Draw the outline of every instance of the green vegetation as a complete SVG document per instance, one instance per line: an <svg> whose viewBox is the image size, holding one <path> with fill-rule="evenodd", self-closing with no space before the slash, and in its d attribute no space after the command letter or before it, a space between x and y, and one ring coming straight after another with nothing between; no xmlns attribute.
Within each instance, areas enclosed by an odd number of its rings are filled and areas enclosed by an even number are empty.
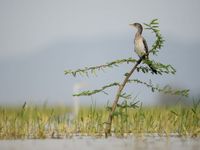
<svg viewBox="0 0 200 150"><path fill-rule="evenodd" d="M26 104L21 107L5 107L7 108L0 107L0 139L46 138L57 138L70 137L74 135L79 135L102 136L104 135L105 122L110 111L105 111L104 107L100 108L96 107L94 103L91 107L81 107L78 117L72 117L70 109L66 107L60 106L56 106L52 107L44 105L45 106L26 106ZM112 126L111 133L117 136L123 136L131 134L138 135L153 134L155 133L161 136L170 136L171 134L175 134L179 136L200 137L200 100L198 103L194 103L193 106L180 106L182 105L163 107L142 107L142 105L138 106L139 104L134 104L134 106L138 108L127 107L129 106L125 101L118 107L113 115L113 122Z"/></svg>
<svg viewBox="0 0 200 150"><path fill-rule="evenodd" d="M132 58L116 60L102 65L75 70L65 70L65 75L71 75L75 77L78 75L84 76L84 75L88 76L93 73L95 76L97 71L115 67L117 67L123 63L132 64L132 69L124 74L122 82L112 82L98 89L89 91L83 91L79 93L76 93L72 96L90 96L101 92L106 93L105 90L112 87L118 87L112 104L106 107L97 107L93 102L91 107L82 107L79 112L79 116L74 116L71 112L70 108L58 106L50 107L45 104L42 106L27 106L26 103L21 107L0 107L0 139L32 138L55 138L70 137L76 135L107 136L113 134L117 136L122 136L130 134L138 135L149 134L156 134L169 136L172 134L183 136L200 137L200 100L196 103L194 102L192 106L185 106L181 105L166 107L142 107L139 102L135 102L131 94L126 93L124 89L125 86L132 83L137 84L141 84L148 87L153 92L155 91L170 95L183 96L187 97L189 93L189 89L183 90L173 89L169 86L161 87L152 83L151 79L149 81L143 81L140 79L130 78L134 72L150 73L154 75L175 74L176 70L171 65L167 64L168 65L152 60L146 60L144 56L137 60ZM163 45L164 40L160 32L157 19L153 19L149 24L144 24L146 28L155 34L155 41L148 53L154 55L158 54L159 50ZM148 65L153 65L157 71L157 74L151 71Z"/></svg>
<svg viewBox="0 0 200 150"><path fill-rule="evenodd" d="M121 59L109 62L105 64L91 67L85 67L81 69L72 70L70 69L64 71L66 76L67 75L73 75L71 76L75 77L78 75L85 76L89 77L90 74L96 75L96 72L101 70L104 71L104 69L109 69L115 67L119 67L122 63L133 64L132 69L128 72L124 73L124 76L122 82L113 82L101 87L101 88L94 90L89 91L89 90L78 93L73 94L73 96L90 96L101 92L106 93L105 90L110 87L117 86L118 88L115 95L113 103L109 108L109 112L107 121L104 123L106 124L105 131L105 135L107 138L110 134L111 136L112 123L115 113L116 115L116 110L119 106L119 109L123 108L119 103L120 99L124 99L123 104L127 104L127 100L133 99L132 98L131 94L127 94L124 90L125 86L129 83L141 84L150 88L152 92L157 91L157 92L161 92L165 94L184 96L187 97L189 94L189 89L182 90L174 89L168 85L163 87L158 86L160 85L155 85L153 84L151 79L149 79L149 82L143 81L140 79L131 78L135 72L150 73L154 75L173 74L173 76L176 72L176 69L171 66L173 65L167 64L163 64L159 62L153 61L155 60L146 59L146 56L153 55L157 55L162 47L163 47L164 41L164 40L160 32L158 19L153 19L150 23L146 24L147 23L144 23L145 27L145 29L150 30L155 36L155 40L153 44L146 54L141 57L137 60L132 58L125 59ZM124 107L130 106L134 108L135 106L136 105L132 104ZM151 69L152 68L157 71L156 72ZM148 67L151 66L153 67Z"/></svg>

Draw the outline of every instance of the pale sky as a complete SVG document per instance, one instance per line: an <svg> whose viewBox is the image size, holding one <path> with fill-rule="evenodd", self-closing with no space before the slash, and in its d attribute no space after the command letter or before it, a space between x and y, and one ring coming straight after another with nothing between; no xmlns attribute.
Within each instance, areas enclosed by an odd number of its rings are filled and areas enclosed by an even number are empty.
<svg viewBox="0 0 200 150"><path fill-rule="evenodd" d="M200 76L199 58L200 54L199 48L200 34L199 28L200 24L200 2L197 0L153 0L155 1L143 0L138 1L130 0L83 0L16 0L0 0L0 100L0 104L15 103L23 103L24 101L41 102L48 101L51 103L72 103L72 99L73 85L80 82L91 85L84 90L98 88L112 81L122 81L123 75L131 66L123 66L112 71L108 70L106 74L102 73L97 77L85 78L80 78L64 77L64 69L74 69L87 66L102 64L115 59L132 57L137 58L133 50L133 39L135 31L127 25L130 23L137 22L148 22L154 18L158 18L160 23L160 27L166 42L158 57L152 57L162 62L172 64L177 70L177 75L168 77L164 76L153 77L154 81L162 85L169 84L191 89L191 96L198 96L200 88L199 76ZM149 103L154 101L155 96L145 88L129 85L127 90L134 94L139 96L141 101ZM105 104L107 100L112 100L112 95L107 97L101 94L92 97L96 100ZM144 31L144 35L150 46L153 40L153 35L148 31ZM137 77L147 81L153 76L138 74ZM83 98L83 102L90 103L91 98ZM109 90L111 94L116 91Z"/></svg>

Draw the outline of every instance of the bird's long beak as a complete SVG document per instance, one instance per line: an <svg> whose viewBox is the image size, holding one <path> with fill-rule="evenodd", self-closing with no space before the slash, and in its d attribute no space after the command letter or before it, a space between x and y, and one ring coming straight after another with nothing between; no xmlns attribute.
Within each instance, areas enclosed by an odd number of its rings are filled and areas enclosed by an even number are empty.
<svg viewBox="0 0 200 150"><path fill-rule="evenodd" d="M128 24L130 25L128 26L135 27L133 23L132 24Z"/></svg>

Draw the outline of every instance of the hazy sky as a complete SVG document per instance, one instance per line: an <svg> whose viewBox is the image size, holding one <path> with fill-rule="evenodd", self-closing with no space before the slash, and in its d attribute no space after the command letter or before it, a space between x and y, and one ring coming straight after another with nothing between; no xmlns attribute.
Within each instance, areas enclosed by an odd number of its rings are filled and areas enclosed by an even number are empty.
<svg viewBox="0 0 200 150"><path fill-rule="evenodd" d="M74 83L85 83L89 85L82 90L98 88L112 81L121 81L124 73L131 67L125 65L112 71L108 70L106 74L102 73L97 77L75 79L64 75L64 69L74 69L87 66L101 64L115 59L132 57L137 58L133 50L133 39L135 31L127 25L130 23L137 22L148 22L154 18L158 18L160 23L160 27L166 41L164 47L161 51L158 57L154 57L155 60L172 64L177 70L177 75L168 77L164 76L153 77L153 81L162 85L169 84L180 87L191 89L191 96L199 96L200 84L199 78L200 74L199 59L200 53L199 49L200 45L200 32L199 28L200 24L200 2L197 0L162 0L146 1L142 0L138 1L130 0L61 0L0 0L0 104L15 103L23 103L24 101L39 102L49 101L49 103L73 103L72 96ZM127 90L140 98L140 100L146 103L154 101L155 95L151 94L146 88L129 85ZM105 104L107 100L112 100L112 95L113 91L110 91L111 95L107 97L100 94L92 98ZM149 47L153 40L153 35L148 31L144 31L144 35L149 43ZM139 74L136 77L147 81L153 76ZM90 98L83 98L82 101L90 104Z"/></svg>

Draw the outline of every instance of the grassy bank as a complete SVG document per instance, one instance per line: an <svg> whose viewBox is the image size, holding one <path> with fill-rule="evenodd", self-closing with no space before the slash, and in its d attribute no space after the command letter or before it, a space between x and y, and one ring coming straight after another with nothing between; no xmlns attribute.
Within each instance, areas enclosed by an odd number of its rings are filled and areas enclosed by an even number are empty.
<svg viewBox="0 0 200 150"><path fill-rule="evenodd" d="M49 107L51 106L24 106L20 107L0 107L0 139L32 138L56 138L69 137L76 134L81 135L103 136L105 123L109 112L104 108L99 108L94 105L90 107L82 107L79 112L79 114L76 118L71 112L70 108L59 106ZM181 106L159 107L144 107L140 106L137 108L132 108L122 107L117 109L114 115L114 117L112 129L112 133L116 135L122 136L129 133L132 133L136 135L142 135L148 133L153 134L155 133L162 136L164 135L168 136L175 133L177 135L181 136L185 136L200 137L200 106L196 104L192 106Z"/></svg>

